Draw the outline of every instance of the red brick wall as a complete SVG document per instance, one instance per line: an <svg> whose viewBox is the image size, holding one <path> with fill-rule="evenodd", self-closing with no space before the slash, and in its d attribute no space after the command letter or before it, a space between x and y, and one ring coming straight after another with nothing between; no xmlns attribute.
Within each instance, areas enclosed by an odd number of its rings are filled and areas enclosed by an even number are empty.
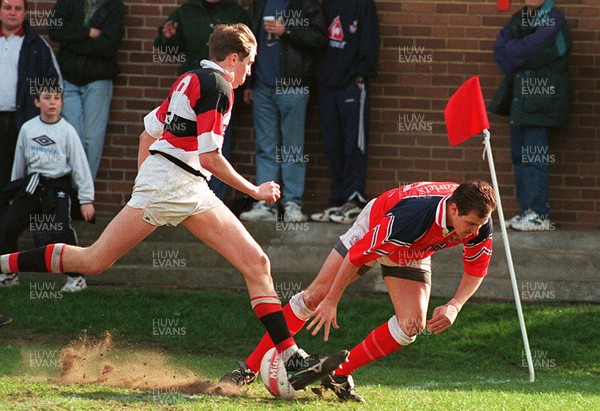
<svg viewBox="0 0 600 411"><path fill-rule="evenodd" d="M503 76L493 61L492 48L499 29L523 3L513 1L511 12L498 12L494 0L423 0L417 1L377 0L382 36L380 74L372 86L372 129L369 146L369 165L367 193L373 196L402 182L421 180L446 180L461 181L474 177L489 178L488 162L482 161L482 138L476 137L457 147L450 147L446 139L443 111L448 98L464 80L473 75L480 75L484 98L489 101ZM565 14L572 30L574 45L570 67L573 80L573 114L569 124L557 130L551 142L551 153L555 155L551 175L551 195L552 217L560 228L600 228L600 5L597 0L571 0L557 3ZM128 200L135 173L138 136L142 129L142 117L164 98L177 73L176 67L153 63L152 41L158 25L182 2L173 0L126 1L126 35L119 55L122 73L116 80L110 120L101 169L97 181L97 209L106 212L115 212ZM307 121L306 149L309 159L305 196L306 211L314 211L326 205L329 185L319 137L317 108L312 100ZM505 213L508 218L517 210L509 152L508 126L505 118L492 116L490 120L494 155ZM244 106L236 123L232 163L248 178L254 175L253 134L250 110ZM32 1L29 9L51 9L53 2ZM247 6L251 1L240 1Z"/></svg>

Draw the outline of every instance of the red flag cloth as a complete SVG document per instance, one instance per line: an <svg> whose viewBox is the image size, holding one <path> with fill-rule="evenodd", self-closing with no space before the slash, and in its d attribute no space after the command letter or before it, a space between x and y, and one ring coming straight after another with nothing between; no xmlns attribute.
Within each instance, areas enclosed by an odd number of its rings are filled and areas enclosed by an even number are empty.
<svg viewBox="0 0 600 411"><path fill-rule="evenodd" d="M472 136L481 132L485 129L489 129L489 123L478 76L474 76L467 80L450 98L445 108L444 113L449 141L452 146L458 145Z"/></svg>
<svg viewBox="0 0 600 411"><path fill-rule="evenodd" d="M508 11L510 8L510 0L498 0L497 5L497 10L500 11Z"/></svg>

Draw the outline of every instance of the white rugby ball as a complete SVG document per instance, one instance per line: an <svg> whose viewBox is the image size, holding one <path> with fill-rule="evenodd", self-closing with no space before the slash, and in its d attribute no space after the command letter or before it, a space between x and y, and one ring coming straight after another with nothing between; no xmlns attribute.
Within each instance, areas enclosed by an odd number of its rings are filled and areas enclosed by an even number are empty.
<svg viewBox="0 0 600 411"><path fill-rule="evenodd" d="M287 400L292 400L297 398L303 391L297 391L289 384L284 364L275 348L273 347L265 353L261 363L260 373L262 381L267 389L273 396Z"/></svg>

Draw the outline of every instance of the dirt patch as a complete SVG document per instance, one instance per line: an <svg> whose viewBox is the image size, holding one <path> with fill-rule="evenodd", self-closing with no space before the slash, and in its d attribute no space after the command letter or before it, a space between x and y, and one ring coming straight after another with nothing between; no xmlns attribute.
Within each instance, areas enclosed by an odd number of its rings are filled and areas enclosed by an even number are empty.
<svg viewBox="0 0 600 411"><path fill-rule="evenodd" d="M106 331L102 338L93 338L85 334L62 349L59 356L62 366L62 370L57 382L64 384L94 384L129 388L152 391L160 395L171 393L220 395L227 396L240 396L240 390L235 386L214 384L192 371L175 366L169 362L166 355L156 351L140 350L129 350L116 346L110 334Z"/></svg>

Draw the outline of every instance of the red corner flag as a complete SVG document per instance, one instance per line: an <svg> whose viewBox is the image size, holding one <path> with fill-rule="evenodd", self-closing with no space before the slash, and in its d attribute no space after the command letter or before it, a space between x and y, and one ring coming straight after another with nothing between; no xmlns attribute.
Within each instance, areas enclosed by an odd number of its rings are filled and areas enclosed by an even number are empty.
<svg viewBox="0 0 600 411"><path fill-rule="evenodd" d="M450 98L444 111L445 118L449 141L452 146L458 145L472 136L481 132L485 129L489 129L489 123L478 77L474 76L467 80Z"/></svg>

